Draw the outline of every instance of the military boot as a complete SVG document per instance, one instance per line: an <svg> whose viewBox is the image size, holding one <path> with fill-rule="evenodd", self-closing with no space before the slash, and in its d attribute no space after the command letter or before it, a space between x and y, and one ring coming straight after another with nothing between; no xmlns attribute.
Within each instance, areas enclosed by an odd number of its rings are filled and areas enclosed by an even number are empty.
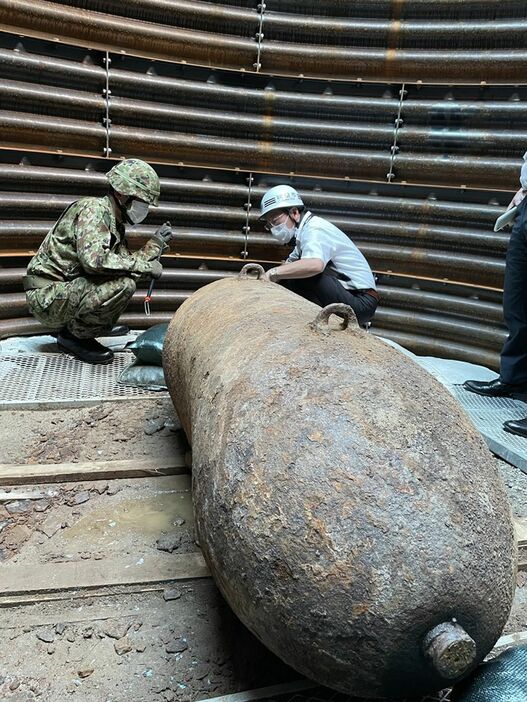
<svg viewBox="0 0 527 702"><path fill-rule="evenodd" d="M57 335L57 344L59 349L74 356L84 362L92 364L105 364L111 362L114 356L112 351L98 342L94 339L81 339L75 336L64 327Z"/></svg>
<svg viewBox="0 0 527 702"><path fill-rule="evenodd" d="M114 337L125 336L130 333L130 327L126 325L117 325L102 331L98 336L105 337Z"/></svg>

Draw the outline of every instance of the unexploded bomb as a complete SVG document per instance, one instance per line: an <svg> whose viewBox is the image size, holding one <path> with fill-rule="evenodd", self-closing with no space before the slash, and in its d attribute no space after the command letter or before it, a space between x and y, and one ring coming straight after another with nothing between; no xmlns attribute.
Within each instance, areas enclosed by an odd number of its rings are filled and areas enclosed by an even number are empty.
<svg viewBox="0 0 527 702"><path fill-rule="evenodd" d="M199 290L179 308L169 328L164 348L164 367L171 395L193 450L193 485L199 541L218 586L236 614L271 650L302 674L348 694L372 698L425 692L446 687L475 667L492 648L506 622L513 596L516 552L510 509L490 453L457 403L435 379L400 352L359 328L353 320L332 318L333 305L323 310L277 285L252 278L245 270L239 278L220 280ZM335 310L351 317L349 308Z"/></svg>

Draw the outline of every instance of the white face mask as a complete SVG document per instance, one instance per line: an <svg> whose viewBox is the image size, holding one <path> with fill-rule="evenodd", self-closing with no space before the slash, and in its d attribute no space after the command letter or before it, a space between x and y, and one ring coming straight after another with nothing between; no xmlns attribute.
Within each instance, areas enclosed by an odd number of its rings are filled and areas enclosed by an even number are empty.
<svg viewBox="0 0 527 702"><path fill-rule="evenodd" d="M147 216L149 211L149 205L146 203L139 200L134 199L130 205L126 209L127 216L131 223L135 225L142 222Z"/></svg>
<svg viewBox="0 0 527 702"><path fill-rule="evenodd" d="M271 233L273 237L277 239L280 243L285 244L289 243L295 235L295 228L290 228L284 223L282 223L271 227Z"/></svg>

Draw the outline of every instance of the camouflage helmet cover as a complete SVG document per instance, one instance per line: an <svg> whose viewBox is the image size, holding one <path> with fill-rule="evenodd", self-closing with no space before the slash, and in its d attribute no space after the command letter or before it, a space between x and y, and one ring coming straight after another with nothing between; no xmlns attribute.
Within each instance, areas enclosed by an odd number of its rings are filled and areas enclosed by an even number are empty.
<svg viewBox="0 0 527 702"><path fill-rule="evenodd" d="M138 159L126 159L114 165L110 171L106 174L109 182L113 189L118 192L132 197L136 197L147 202L151 205L157 206L159 201L160 187L159 177L155 171L150 165L143 161Z"/></svg>

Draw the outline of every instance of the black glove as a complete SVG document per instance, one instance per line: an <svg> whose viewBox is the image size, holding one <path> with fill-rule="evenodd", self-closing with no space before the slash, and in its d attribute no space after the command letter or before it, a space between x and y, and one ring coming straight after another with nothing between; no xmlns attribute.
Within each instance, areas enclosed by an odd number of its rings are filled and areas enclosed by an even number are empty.
<svg viewBox="0 0 527 702"><path fill-rule="evenodd" d="M169 243L173 236L170 222L166 222L158 228L154 234L152 238L154 241L160 245L163 252L169 248Z"/></svg>
<svg viewBox="0 0 527 702"><path fill-rule="evenodd" d="M151 262L151 267L150 274L152 278L157 279L161 277L163 271L163 267L159 260L155 260Z"/></svg>

